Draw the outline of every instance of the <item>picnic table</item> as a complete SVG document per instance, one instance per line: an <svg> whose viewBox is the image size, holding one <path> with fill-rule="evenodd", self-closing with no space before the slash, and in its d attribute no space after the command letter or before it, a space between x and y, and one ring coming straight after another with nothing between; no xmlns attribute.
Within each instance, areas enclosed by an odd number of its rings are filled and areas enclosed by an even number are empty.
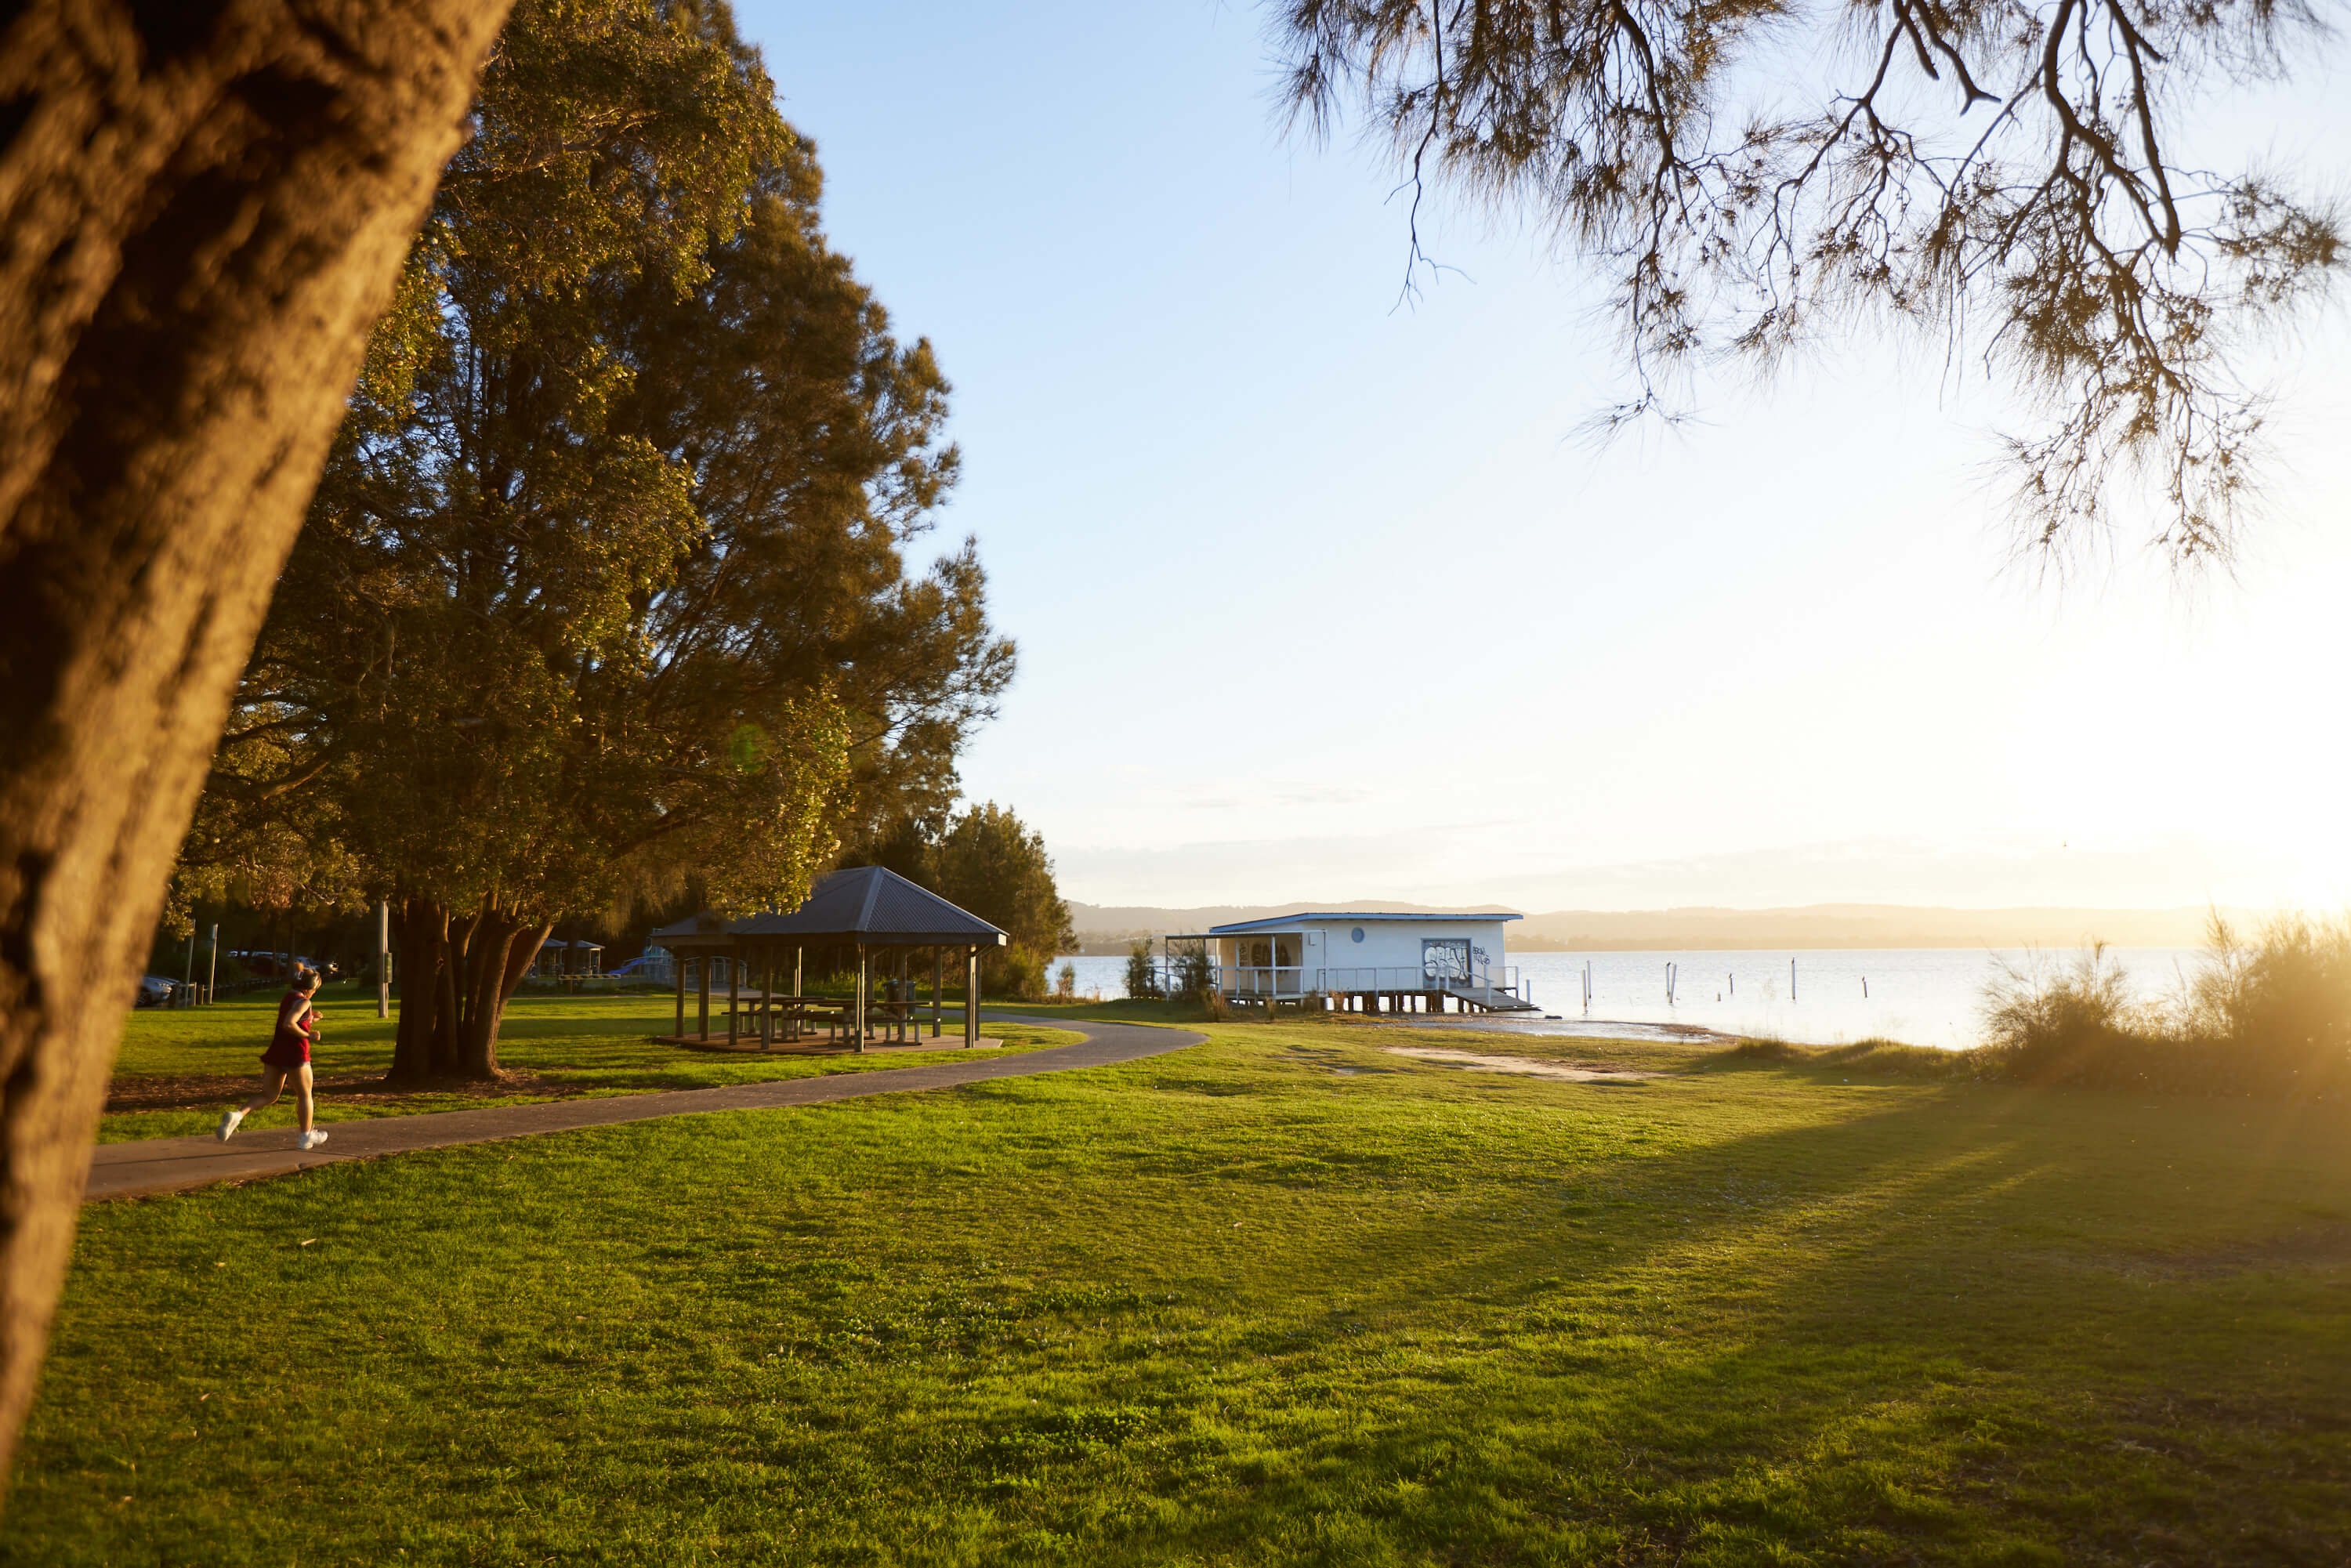
<svg viewBox="0 0 2351 1568"><path fill-rule="evenodd" d="M824 1027L828 1042L854 1029L854 998L845 998L743 992L728 1009L730 1035L739 1029L766 1042L772 1040L799 1041L819 1023ZM904 1041L919 1031L921 1020L915 1016L918 1004L912 997L902 998L877 998L867 1004L868 1038Z"/></svg>

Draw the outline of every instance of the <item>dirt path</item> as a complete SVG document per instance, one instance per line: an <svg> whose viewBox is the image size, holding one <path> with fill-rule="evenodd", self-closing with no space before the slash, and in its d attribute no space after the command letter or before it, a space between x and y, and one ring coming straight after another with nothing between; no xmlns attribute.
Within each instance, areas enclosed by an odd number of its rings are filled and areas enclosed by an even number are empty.
<svg viewBox="0 0 2351 1568"><path fill-rule="evenodd" d="M210 1136L145 1140L97 1145L85 1194L88 1200L150 1196L224 1182L261 1178L350 1160L695 1113L799 1106L878 1094L933 1090L1012 1077L1119 1064L1199 1044L1206 1037L1193 1031L1089 1020L1019 1018L1019 1021L1083 1034L1082 1044L925 1066L726 1086L332 1123L327 1145L307 1153L297 1150L292 1128L241 1134L225 1145Z"/></svg>

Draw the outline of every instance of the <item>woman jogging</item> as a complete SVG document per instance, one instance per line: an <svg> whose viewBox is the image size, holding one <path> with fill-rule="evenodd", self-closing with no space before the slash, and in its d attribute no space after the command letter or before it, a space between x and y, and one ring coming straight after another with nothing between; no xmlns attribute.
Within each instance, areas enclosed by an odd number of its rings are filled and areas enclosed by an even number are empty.
<svg viewBox="0 0 2351 1568"><path fill-rule="evenodd" d="M307 1151L327 1142L328 1134L314 1127L313 1074L310 1061L310 1046L317 1034L319 1016L312 999L320 982L319 973L307 969L298 970L291 988L280 1000L274 1040L262 1057L264 1089L242 1106L224 1113L215 1133L219 1141L227 1142L246 1116L277 1101L289 1076L296 1081L301 1124L297 1148Z"/></svg>

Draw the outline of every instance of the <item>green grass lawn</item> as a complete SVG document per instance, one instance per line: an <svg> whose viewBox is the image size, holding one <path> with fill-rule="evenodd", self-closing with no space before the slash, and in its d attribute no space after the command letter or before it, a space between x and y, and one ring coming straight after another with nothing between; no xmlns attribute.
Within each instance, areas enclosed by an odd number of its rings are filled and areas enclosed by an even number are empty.
<svg viewBox="0 0 2351 1568"><path fill-rule="evenodd" d="M1303 1022L1217 1027L1210 1045L1123 1067L798 1110L701 1116L327 1167L277 1181L89 1209L20 1458L0 1559L18 1563L2341 1563L2351 1551L2351 1149L2341 1108L1853 1079L1834 1068L1644 1045L1637 1060L1679 1071L1642 1084L1589 1085L1424 1066L1377 1049L1410 1037L1373 1025ZM1604 1060L1611 1047L1510 1040L1510 1052Z"/></svg>
<svg viewBox="0 0 2351 1568"><path fill-rule="evenodd" d="M314 1057L319 1123L572 1097L700 1087L903 1067L963 1057L960 1011L948 1010L938 1053L893 1051L828 1056L713 1054L653 1042L674 1026L674 1000L668 994L581 997L522 994L509 1006L501 1032L499 1058L512 1082L427 1092L385 1093L375 1082L392 1063L393 1020L376 1019L372 992L346 983L321 989L322 1031ZM222 1109L250 1095L258 1085L259 1059L274 1023L278 993L271 992L201 1009L134 1010L121 1040L110 1106L164 1101L155 1108L113 1109L100 1120L101 1143L211 1132ZM1012 1052L1075 1041L1073 1032L989 1021L985 1031ZM295 1125L298 1120L290 1091L277 1104L247 1119L247 1129Z"/></svg>

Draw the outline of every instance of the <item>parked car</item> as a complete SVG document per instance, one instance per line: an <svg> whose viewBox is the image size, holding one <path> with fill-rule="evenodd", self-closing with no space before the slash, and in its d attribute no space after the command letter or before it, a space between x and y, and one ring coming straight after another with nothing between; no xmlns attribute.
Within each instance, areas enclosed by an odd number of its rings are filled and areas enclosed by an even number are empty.
<svg viewBox="0 0 2351 1568"><path fill-rule="evenodd" d="M177 982L148 974L141 978L135 1006L160 1006L168 1004L178 988Z"/></svg>
<svg viewBox="0 0 2351 1568"><path fill-rule="evenodd" d="M335 972L332 965L323 968L313 959L297 954L290 958L292 968L287 967L287 956L280 953L257 950L232 950L227 956L236 959L252 975L257 977L273 977L292 973L294 969L308 968L330 977Z"/></svg>

